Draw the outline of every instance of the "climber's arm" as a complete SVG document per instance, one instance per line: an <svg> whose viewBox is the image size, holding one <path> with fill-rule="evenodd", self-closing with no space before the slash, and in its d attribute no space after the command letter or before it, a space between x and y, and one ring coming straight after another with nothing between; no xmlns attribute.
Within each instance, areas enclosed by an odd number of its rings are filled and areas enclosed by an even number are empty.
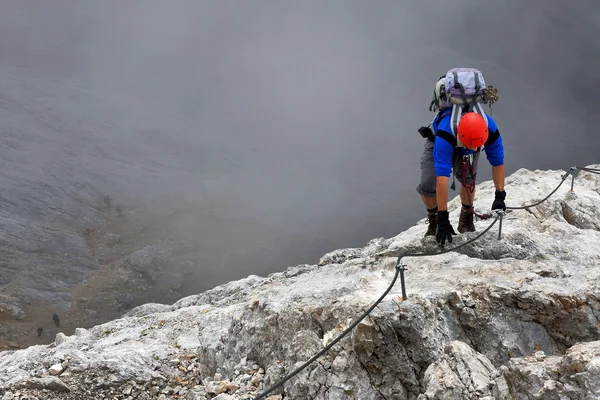
<svg viewBox="0 0 600 400"><path fill-rule="evenodd" d="M454 150L454 146L439 136L437 136L435 142L433 152L435 170L436 174L436 196L438 208L439 211L447 211L448 193L448 180L452 172L452 157Z"/></svg>

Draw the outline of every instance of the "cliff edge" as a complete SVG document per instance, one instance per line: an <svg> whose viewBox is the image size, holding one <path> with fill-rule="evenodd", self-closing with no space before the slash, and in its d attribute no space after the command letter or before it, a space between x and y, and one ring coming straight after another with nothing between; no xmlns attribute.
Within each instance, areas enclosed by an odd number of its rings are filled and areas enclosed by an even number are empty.
<svg viewBox="0 0 600 400"><path fill-rule="evenodd" d="M476 241L450 253L424 257L405 257L408 300L402 300L399 281L368 317L322 357L267 396L271 399L419 399L594 399L600 397L600 175L583 171L576 177L574 191L565 182L551 198L538 206L510 212L503 219L501 240L496 227ZM338 250L322 257L318 265L300 265L264 278L252 275L170 304L144 304L113 321L87 329L77 329L73 336L57 335L53 344L0 353L0 399L251 399L310 358L340 334L386 290L394 276L398 255L416 251L435 251L435 245L422 239L427 223L425 219L393 238L372 240L363 248ZM506 179L507 205L516 206L530 204L547 196L560 182L565 171L518 171ZM478 185L476 207L485 210L493 203L494 187L490 181ZM452 247L460 244L484 230L492 220L476 221L477 232L455 236ZM452 224L456 227L460 204L458 197L449 204Z"/></svg>

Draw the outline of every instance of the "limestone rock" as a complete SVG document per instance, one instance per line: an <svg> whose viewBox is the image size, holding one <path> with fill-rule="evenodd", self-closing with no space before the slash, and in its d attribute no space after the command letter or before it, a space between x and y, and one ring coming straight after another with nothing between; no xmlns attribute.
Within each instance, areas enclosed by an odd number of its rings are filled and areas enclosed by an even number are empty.
<svg viewBox="0 0 600 400"><path fill-rule="evenodd" d="M504 375L513 392L531 398L596 398L600 396L600 341L585 343L580 343L568 349L564 356L554 356L542 358L536 356L512 359L505 370Z"/></svg>
<svg viewBox="0 0 600 400"><path fill-rule="evenodd" d="M62 364L58 363L53 365L49 368L49 371L51 375L59 375L63 372L63 368Z"/></svg>
<svg viewBox="0 0 600 400"><path fill-rule="evenodd" d="M56 335L54 343L58 345L59 345L69 340L69 336L68 338L64 333L60 332ZM77 331L76 334L77 336Z"/></svg>
<svg viewBox="0 0 600 400"><path fill-rule="evenodd" d="M46 390L62 392L69 392L70 388L63 382L59 378L55 377L45 377L41 378L29 378L22 381L15 385L16 388L36 389L41 390L47 389Z"/></svg>
<svg viewBox="0 0 600 400"><path fill-rule="evenodd" d="M186 350L192 350L201 347L201 344L198 338L199 334L199 330L198 327L194 327L188 332L179 336L177 339L177 343L180 348Z"/></svg>
<svg viewBox="0 0 600 400"><path fill-rule="evenodd" d="M231 395L225 394L219 394L219 395L213 398L213 400L236 400L239 399Z"/></svg>
<svg viewBox="0 0 600 400"><path fill-rule="evenodd" d="M430 365L425 372L424 382L426 386L425 394L428 400L453 398L460 399L465 396L469 398L480 398L493 395L493 381L498 372L488 358L477 352L464 342L454 341L447 344L445 353L440 360Z"/></svg>
<svg viewBox="0 0 600 400"><path fill-rule="evenodd" d="M0 353L0 386L4 391L18 389L27 381L33 392L60 383L75 390L90 390L111 398L111 391L120 393L125 385L141 386L154 397L176 395L186 398L248 399L274 384L337 338L350 324L379 298L395 277L396 256L403 255L408 300L402 300L399 281L365 320L321 357L269 395L283 398L324 400L371 399L430 400L434 399L593 398L600 389L600 233L596 225L600 218L600 176L581 172L573 194L565 184L547 202L527 210L514 210L503 217L501 241L493 230L475 242L451 253L422 257L406 256L411 251L437 251L422 239L426 220L392 238L371 240L364 248L329 253L318 265L299 265L263 278L253 275L177 301L173 305L143 304L121 318L68 336L58 336L54 344ZM507 178L508 205L528 204L544 197L560 182L560 171L519 171ZM173 284L176 277L161 275L170 261L169 253L149 246L128 257L130 267ZM494 185L490 182L478 184L477 204L490 205L494 198ZM33 378L50 365L61 364L68 359L68 369L58 377ZM450 220L456 226L460 205L459 197L449 202ZM478 232L457 235L452 245L460 245ZM476 229L481 233L492 221L476 221ZM76 392L80 399L88 398L84 392ZM52 381L34 381L30 379L56 379Z"/></svg>

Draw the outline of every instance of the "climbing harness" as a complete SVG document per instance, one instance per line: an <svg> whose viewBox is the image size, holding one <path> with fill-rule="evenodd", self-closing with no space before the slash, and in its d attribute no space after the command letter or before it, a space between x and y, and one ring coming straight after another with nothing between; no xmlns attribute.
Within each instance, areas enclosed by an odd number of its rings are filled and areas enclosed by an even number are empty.
<svg viewBox="0 0 600 400"><path fill-rule="evenodd" d="M474 153L466 156L462 156L461 160L459 162L460 173L459 175L463 177L463 180L459 179L459 181L463 187L465 187L469 202L470 203L472 202L471 195L475 190L476 184L475 177L475 173L473 165ZM475 211L474 206L470 207L472 208L464 211L474 214L473 215L477 218L481 220L486 220L490 218L493 214L490 213L486 214L481 214ZM471 177L473 182L470 184L466 184L466 178L468 172ZM455 190L455 176L453 173L453 182L451 186L451 190Z"/></svg>
<svg viewBox="0 0 600 400"><path fill-rule="evenodd" d="M572 177L571 190L573 190L574 180L580 171L584 171L600 175L600 169L580 167L573 166L569 169L566 174L562 175L562 180L554 190L542 200L530 205L513 207L506 207L508 211L495 210L485 218L495 215L495 217L491 224L484 230L476 236L456 246L438 251L429 253L425 252L415 253L400 254L397 259L395 270L395 274L390 284L384 293L378 298L376 302L345 330L329 344L303 364L292 372L252 399L259 400L266 397L269 393L282 385L324 354L349 333L380 304L391 290L400 275L402 296L403 301L407 299L404 272L407 266L401 261L406 257L417 257L434 256L450 252L455 251L476 241L484 235L499 221L499 227L498 240L501 240L502 218L510 210L519 210L534 207L542 203L552 196L570 175Z"/></svg>

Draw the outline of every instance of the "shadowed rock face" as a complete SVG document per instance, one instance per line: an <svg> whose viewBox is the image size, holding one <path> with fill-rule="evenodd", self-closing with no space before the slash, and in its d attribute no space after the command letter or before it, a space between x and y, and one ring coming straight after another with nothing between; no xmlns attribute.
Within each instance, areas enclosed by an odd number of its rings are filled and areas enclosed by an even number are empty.
<svg viewBox="0 0 600 400"><path fill-rule="evenodd" d="M373 312L331 350L272 394L288 399L444 399L593 398L600 393L600 231L593 225L600 217L600 175L581 172L572 193L566 183L548 201L537 207L511 212L504 217L501 241L494 230L459 252L427 257L405 257L408 299L403 302L398 284ZM419 249L435 251L436 247L423 237L427 220L421 222L395 237L374 239L363 248L337 250L322 257L318 265L300 265L264 278L253 275L180 300L171 305L147 303L132 310L122 318L87 330L78 328L74 336L57 335L54 344L0 354L0 380L3 390L35 394L45 385L54 385L57 399L90 398L92 392L133 393L145 399L163 393L225 399L247 399L280 379L329 343L384 292L394 276L397 255ZM559 184L563 171L518 171L507 178L507 205L527 205L542 198ZM477 192L477 205L492 205L494 184L484 181ZM457 225L460 203L455 199L448 204L452 223ZM454 246L478 233L456 235ZM491 221L477 221L476 229L481 232ZM56 380L45 382L54 370Z"/></svg>

